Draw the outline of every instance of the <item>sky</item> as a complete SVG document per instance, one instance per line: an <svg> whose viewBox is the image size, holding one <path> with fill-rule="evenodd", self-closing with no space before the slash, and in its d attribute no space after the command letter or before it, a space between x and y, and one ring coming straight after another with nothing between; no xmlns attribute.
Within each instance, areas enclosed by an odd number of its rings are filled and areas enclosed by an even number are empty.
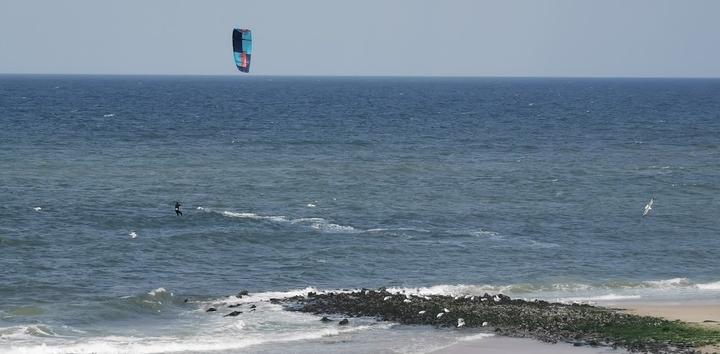
<svg viewBox="0 0 720 354"><path fill-rule="evenodd" d="M448 76L637 77L720 77L720 1L709 0L394 0L230 0L0 0L0 73L238 75L232 59L231 34L234 27L253 29L253 51L251 75Z"/></svg>

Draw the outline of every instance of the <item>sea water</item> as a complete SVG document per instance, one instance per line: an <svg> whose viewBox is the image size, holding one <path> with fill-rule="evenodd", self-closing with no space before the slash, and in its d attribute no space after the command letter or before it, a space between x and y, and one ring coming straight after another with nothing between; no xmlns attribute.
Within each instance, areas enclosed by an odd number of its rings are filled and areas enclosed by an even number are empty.
<svg viewBox="0 0 720 354"><path fill-rule="evenodd" d="M386 287L394 291L461 296L500 292L516 297L568 301L627 299L720 299L720 80L431 78L6 76L0 76L0 351L13 353L166 352L426 352L470 336L484 336L476 331L406 326L364 318L352 319L347 327L323 323L316 315L287 312L267 300L315 291ZM240 317L223 317L235 303L242 303ZM651 213L643 218L643 207L654 197ZM181 201L183 216L175 216L174 201ZM248 290L251 296L237 297L239 290Z"/></svg>

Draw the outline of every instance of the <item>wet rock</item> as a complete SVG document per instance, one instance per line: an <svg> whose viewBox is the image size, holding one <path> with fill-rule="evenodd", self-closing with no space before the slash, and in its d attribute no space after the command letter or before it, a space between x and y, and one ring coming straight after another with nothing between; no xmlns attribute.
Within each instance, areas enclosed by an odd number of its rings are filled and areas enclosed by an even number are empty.
<svg viewBox="0 0 720 354"><path fill-rule="evenodd" d="M254 304L250 306L251 309L255 309L256 307L256 305Z"/></svg>
<svg viewBox="0 0 720 354"><path fill-rule="evenodd" d="M331 322L332 320L325 316L324 315L321 319L322 322Z"/></svg>
<svg viewBox="0 0 720 354"><path fill-rule="evenodd" d="M242 305L240 304L232 304L228 306L228 308L232 308L239 307Z"/></svg>
<svg viewBox="0 0 720 354"><path fill-rule="evenodd" d="M244 313L240 311L234 311L232 312L227 314L222 317L232 317L239 316L237 315Z"/></svg>
<svg viewBox="0 0 720 354"><path fill-rule="evenodd" d="M238 297L246 296L250 294L249 293L247 290L242 290L238 293Z"/></svg>
<svg viewBox="0 0 720 354"><path fill-rule="evenodd" d="M392 294L382 287L376 291L365 289L355 292L313 294L307 297L301 296L277 300L278 304L283 304L286 310L320 314L341 314L348 317L338 323L346 326L349 317L372 317L378 320L417 325L421 324L445 327L483 327L500 335L535 338L550 343L564 342L569 344L620 347L630 350L653 353L693 353L692 348L667 342L647 340L629 342L621 337L613 338L607 335L612 332L603 331L608 326L618 325L632 328L636 324L644 326L661 326L667 323L663 320L630 315L609 309L595 307L588 305L571 305L538 301L514 300L503 294L457 297L432 295L422 296L407 294ZM330 321L327 317L323 317L322 322ZM413 301L405 303L405 298Z"/></svg>
<svg viewBox="0 0 720 354"><path fill-rule="evenodd" d="M209 308L205 311L208 312L213 312L217 311L217 309L212 307Z"/></svg>

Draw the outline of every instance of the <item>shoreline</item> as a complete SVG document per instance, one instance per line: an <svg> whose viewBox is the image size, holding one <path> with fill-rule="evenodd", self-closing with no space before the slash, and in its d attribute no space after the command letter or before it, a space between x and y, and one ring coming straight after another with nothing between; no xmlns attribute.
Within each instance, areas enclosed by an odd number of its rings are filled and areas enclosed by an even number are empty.
<svg viewBox="0 0 720 354"><path fill-rule="evenodd" d="M461 341L435 352L442 353L499 352L532 353L544 350L573 353L625 353L629 352L668 353L712 353L720 342L720 330L701 323L716 323L713 315L718 307L713 300L709 303L678 302L675 306L664 303L654 303L635 301L622 302L618 301L590 304L566 304L535 300L530 301L514 299L504 295L462 296L431 295L427 296L398 292L392 293L382 288L376 290L364 289L352 292L309 293L281 299L270 299L271 303L282 304L287 310L319 314L340 314L346 317L340 324L354 317L373 317L380 321L390 321L402 324L478 328L493 336L478 340ZM694 321L677 321L680 319L688 319ZM667 312L658 313L659 308Z"/></svg>
<svg viewBox="0 0 720 354"><path fill-rule="evenodd" d="M720 300L679 300L625 300L597 302L593 305L610 309L616 309L621 312L633 315L657 317L673 321L677 320L699 326L720 331ZM606 347L594 347L588 346L576 347L567 343L560 343L552 344L533 339L498 336L458 342L444 348L429 352L433 354L470 354L474 353L493 354L511 353L520 354L549 354L553 353L566 354L630 353L625 349ZM705 354L720 353L720 344L697 347L698 352Z"/></svg>

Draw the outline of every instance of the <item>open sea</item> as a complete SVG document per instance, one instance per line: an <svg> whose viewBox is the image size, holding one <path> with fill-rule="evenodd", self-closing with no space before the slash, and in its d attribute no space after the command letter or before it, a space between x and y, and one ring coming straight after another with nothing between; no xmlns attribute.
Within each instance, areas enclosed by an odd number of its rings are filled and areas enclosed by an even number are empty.
<svg viewBox="0 0 720 354"><path fill-rule="evenodd" d="M487 335L478 331L406 326L357 317L344 327L320 322L317 315L286 312L266 300L314 291L384 287L414 293L463 295L501 292L514 297L563 301L720 299L720 80L641 79L384 78L276 77L0 76L0 353L157 353L170 352L267 353L286 352L405 353L426 352L465 339ZM242 303L240 317L222 317L234 303ZM653 198L652 212L643 218L643 207ZM181 201L183 216L175 216L174 201ZM243 289L251 295L235 297Z"/></svg>

